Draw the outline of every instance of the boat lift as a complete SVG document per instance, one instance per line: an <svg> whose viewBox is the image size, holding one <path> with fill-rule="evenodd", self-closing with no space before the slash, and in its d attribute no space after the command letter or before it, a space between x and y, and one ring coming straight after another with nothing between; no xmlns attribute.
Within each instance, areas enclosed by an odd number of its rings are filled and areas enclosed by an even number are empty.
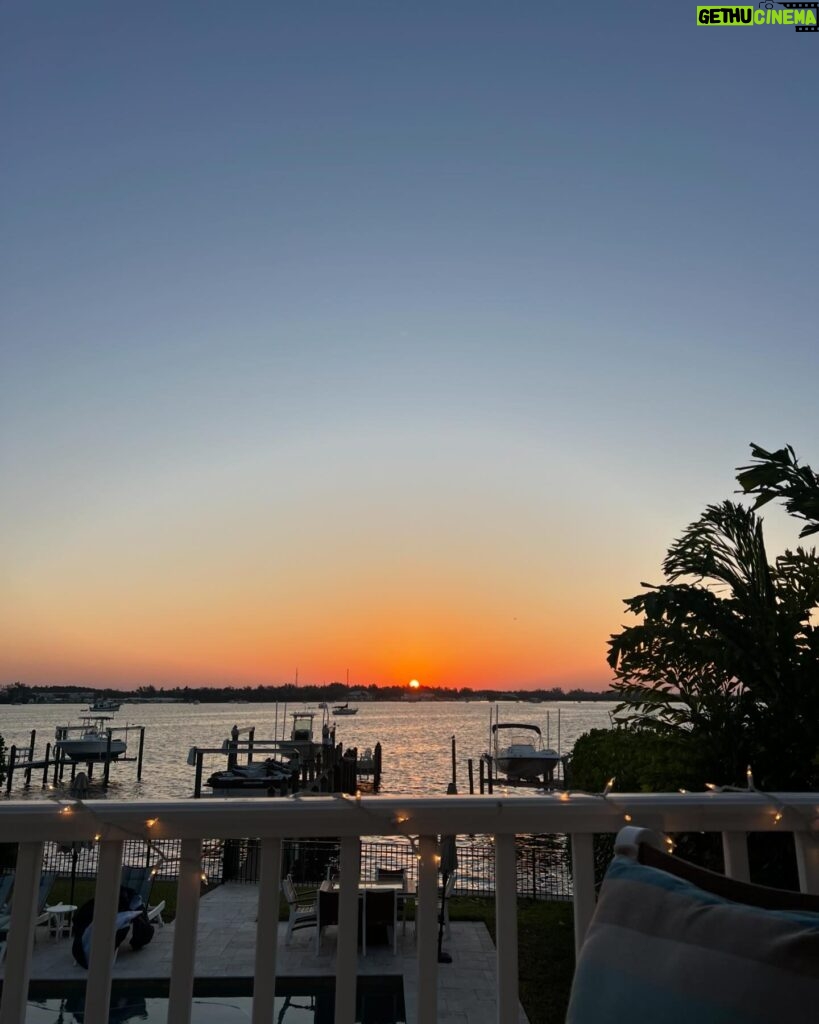
<svg viewBox="0 0 819 1024"><path fill-rule="evenodd" d="M41 788L45 789L49 784L49 775L53 772L52 785L56 785L63 780L66 763L71 766L70 780L74 782L78 764L83 764L84 758L72 760L57 745L58 740L68 737L70 730L77 730L80 726L57 726L55 743L47 742L43 757L36 757L36 729L31 730L29 745L25 747L10 746L6 774L6 795L10 794L15 772L24 772L24 788L30 788L33 772L43 770ZM106 751L94 760L86 761L88 779L92 777L94 763L101 763L103 767L103 787L109 785L111 762L129 762L137 764L137 781L141 781L143 761L145 726L127 725L104 729L107 741ZM111 738L114 733L139 731L138 753L136 757L119 754L115 756L111 753Z"/></svg>

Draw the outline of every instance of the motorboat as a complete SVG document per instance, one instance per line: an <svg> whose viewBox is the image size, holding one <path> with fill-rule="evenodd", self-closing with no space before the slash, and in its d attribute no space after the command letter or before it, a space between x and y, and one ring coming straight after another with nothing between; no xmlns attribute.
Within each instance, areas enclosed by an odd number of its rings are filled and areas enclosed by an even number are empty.
<svg viewBox="0 0 819 1024"><path fill-rule="evenodd" d="M89 706L88 710L95 713L108 712L116 712L121 708L121 703L111 698L99 699Z"/></svg>
<svg viewBox="0 0 819 1024"><path fill-rule="evenodd" d="M125 740L111 735L111 730L104 724L110 720L110 716L89 715L81 717L80 726L58 726L56 732L55 750L59 751L72 761L89 763L99 761L105 761L109 758L114 760L126 753L127 745Z"/></svg>
<svg viewBox="0 0 819 1024"><path fill-rule="evenodd" d="M541 730L537 725L521 723L494 723L492 727L492 757L498 770L511 779L533 780L550 778L560 761L560 753L544 746Z"/></svg>
<svg viewBox="0 0 819 1024"><path fill-rule="evenodd" d="M357 714L359 709L356 707L352 707L347 703L335 706L332 712L334 716L340 716L353 715Z"/></svg>
<svg viewBox="0 0 819 1024"><path fill-rule="evenodd" d="M213 773L205 783L215 790L253 790L268 791L290 782L298 764L296 759L286 762L271 758L262 761L249 763Z"/></svg>

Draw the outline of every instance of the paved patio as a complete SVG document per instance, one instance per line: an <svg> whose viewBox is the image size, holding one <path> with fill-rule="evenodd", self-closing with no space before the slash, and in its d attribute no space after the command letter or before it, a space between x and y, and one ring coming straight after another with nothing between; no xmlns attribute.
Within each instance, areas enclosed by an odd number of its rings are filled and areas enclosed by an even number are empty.
<svg viewBox="0 0 819 1024"><path fill-rule="evenodd" d="M258 890L256 885L226 883L203 896L200 906L196 963L196 977L252 977L255 949L255 924ZM454 960L450 965L439 965L439 1021L443 1024L492 1024L496 1018L496 987L495 948L483 923L452 922L452 934L443 944ZM278 974L282 976L332 976L335 970L336 932L332 927L323 934L320 956L314 953L315 931L309 928L295 933L289 946L284 946L285 922L279 924ZM358 956L358 974L377 975L402 975L408 1021L416 1020L417 966L413 923L408 921L404 935L399 922L398 955L393 957L391 947L370 947L366 957ZM173 923L157 929L150 944L138 952L123 948L113 966L114 978L164 978L170 975L174 927ZM34 950L32 979L82 980L87 972L73 961L70 939L51 940L42 928ZM529 1024L523 1011L519 1009L519 1024Z"/></svg>

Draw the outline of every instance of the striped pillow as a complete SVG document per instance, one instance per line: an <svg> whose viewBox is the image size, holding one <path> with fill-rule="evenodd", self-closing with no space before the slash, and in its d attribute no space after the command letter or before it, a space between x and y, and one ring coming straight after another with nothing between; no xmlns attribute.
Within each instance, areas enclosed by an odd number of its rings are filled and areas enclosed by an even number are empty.
<svg viewBox="0 0 819 1024"><path fill-rule="evenodd" d="M666 1024L741 1024L782 1021L792 1024L815 1024L819 1019L819 913L766 910L724 900L668 873L641 864L626 856L616 856L609 867L585 942L578 958L566 1024L601 1024L639 1019Z"/></svg>

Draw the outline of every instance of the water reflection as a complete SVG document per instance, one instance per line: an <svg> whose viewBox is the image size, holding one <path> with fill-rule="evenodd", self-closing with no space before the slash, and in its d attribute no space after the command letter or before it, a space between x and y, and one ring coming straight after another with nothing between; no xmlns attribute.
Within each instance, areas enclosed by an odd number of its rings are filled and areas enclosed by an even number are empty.
<svg viewBox="0 0 819 1024"><path fill-rule="evenodd" d="M338 720L338 738L345 746L372 747L380 740L384 753L383 793L444 794L451 779L451 735L456 737L459 792L467 792L467 759L477 760L488 750L491 703L484 701L463 702L363 702L357 715ZM137 783L132 763L113 766L110 785L106 793L95 773L89 796L116 799L184 798L192 795L194 770L186 762L190 746L219 747L234 725L255 726L257 739L273 739L277 720L280 725L285 707L265 703L240 705L218 704L123 705L115 717L115 725L142 724L146 726L143 782ZM552 745L556 746L557 709L561 710L561 753L569 752L578 736L592 728L609 728L613 703L606 702L533 704L524 701L503 703L500 718L538 724L547 735L547 713L551 721ZM53 738L55 727L77 719L79 705L4 705L3 710L3 735L6 745L28 746L31 729L37 729L37 750ZM15 781L12 797L41 799L44 794L36 774L28 791ZM215 754L205 768L207 773L225 765ZM297 710L301 705L289 704L287 711Z"/></svg>

